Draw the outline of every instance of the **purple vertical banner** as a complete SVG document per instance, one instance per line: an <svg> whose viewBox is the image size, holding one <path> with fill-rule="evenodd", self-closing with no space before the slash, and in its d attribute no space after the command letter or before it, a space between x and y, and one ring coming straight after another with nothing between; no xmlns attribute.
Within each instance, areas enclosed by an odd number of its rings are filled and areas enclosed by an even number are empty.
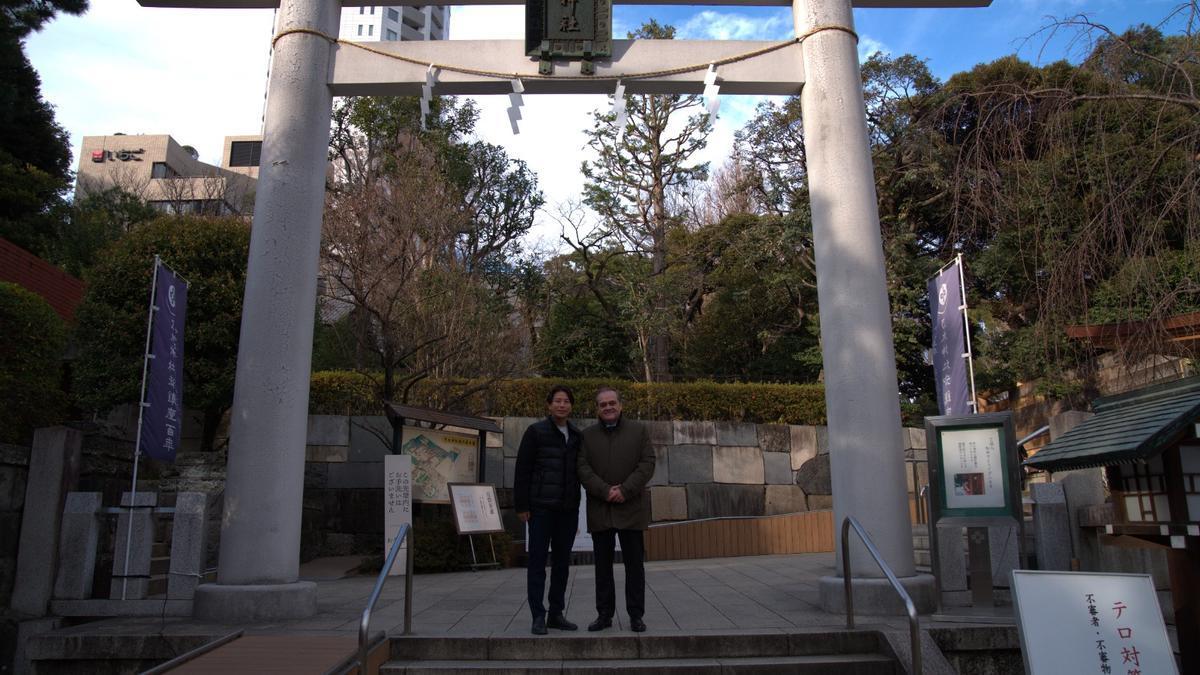
<svg viewBox="0 0 1200 675"><path fill-rule="evenodd" d="M181 436L183 413L183 381L184 325L187 302L187 284L161 262L157 263L151 325L151 358L148 365L142 421L140 450L148 456L159 460L174 461Z"/></svg>
<svg viewBox="0 0 1200 675"><path fill-rule="evenodd" d="M928 288L933 334L932 359L935 372L936 390L940 412L944 415L966 415L974 412L970 396L964 327L963 297L960 279L959 263L956 262L943 270L929 282Z"/></svg>

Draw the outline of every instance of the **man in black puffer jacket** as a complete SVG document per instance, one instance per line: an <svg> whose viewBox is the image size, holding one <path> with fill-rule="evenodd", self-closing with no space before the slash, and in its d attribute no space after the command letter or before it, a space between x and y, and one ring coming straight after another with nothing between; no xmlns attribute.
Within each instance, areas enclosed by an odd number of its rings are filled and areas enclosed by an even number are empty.
<svg viewBox="0 0 1200 675"><path fill-rule="evenodd" d="M569 571L570 553L577 529L580 500L580 486L576 471L576 463L582 437L580 431L568 421L573 405L573 393L567 386L557 385L547 395L548 417L532 425L526 430L519 448L514 477L514 504L518 517L528 524L528 568L527 577L528 603L533 618L532 633L540 635L547 634L547 627L574 631L578 627L564 616L565 594ZM543 601L548 551L552 557L548 618Z"/></svg>

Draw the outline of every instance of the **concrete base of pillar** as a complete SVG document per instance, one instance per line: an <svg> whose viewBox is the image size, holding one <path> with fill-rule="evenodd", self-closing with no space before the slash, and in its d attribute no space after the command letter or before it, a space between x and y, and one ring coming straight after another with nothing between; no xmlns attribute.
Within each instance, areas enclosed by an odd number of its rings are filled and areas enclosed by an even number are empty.
<svg viewBox="0 0 1200 675"><path fill-rule="evenodd" d="M853 577L852 590L854 615L907 615L903 601L885 578ZM898 579L913 601L919 614L928 614L936 611L936 602L934 577L926 573ZM823 610L830 613L845 613L845 590L843 577L827 576L819 579L820 600Z"/></svg>
<svg viewBox="0 0 1200 675"><path fill-rule="evenodd" d="M196 588L193 616L198 619L222 622L263 621L286 619L306 618L315 615L317 610L316 593L316 584L312 582L296 582L287 584L241 585L203 584Z"/></svg>

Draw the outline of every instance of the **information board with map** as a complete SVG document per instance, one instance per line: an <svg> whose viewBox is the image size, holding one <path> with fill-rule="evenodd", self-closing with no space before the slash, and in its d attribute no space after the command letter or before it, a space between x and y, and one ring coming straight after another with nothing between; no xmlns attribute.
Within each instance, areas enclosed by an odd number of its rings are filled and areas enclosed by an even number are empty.
<svg viewBox="0 0 1200 675"><path fill-rule="evenodd" d="M450 504L450 496L447 487L448 483L471 483L476 481L479 452L477 435L405 426L402 434L401 453L412 456L412 500L416 502Z"/></svg>

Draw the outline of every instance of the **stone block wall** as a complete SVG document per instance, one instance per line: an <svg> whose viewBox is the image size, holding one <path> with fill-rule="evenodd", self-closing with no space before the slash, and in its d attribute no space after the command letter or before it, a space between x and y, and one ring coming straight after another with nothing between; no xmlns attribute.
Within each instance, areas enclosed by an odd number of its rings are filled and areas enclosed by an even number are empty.
<svg viewBox="0 0 1200 675"><path fill-rule="evenodd" d="M729 516L757 516L826 509L832 506L827 429L822 426L785 425L703 421L646 421L656 453L656 471L650 482L653 521L657 522ZM505 418L503 438L489 439L487 462L489 480L502 471L504 479L497 487L511 488L517 451L523 431L539 418ZM905 429L903 435L906 455L924 447L923 429ZM592 420L578 420L577 425L587 426Z"/></svg>
<svg viewBox="0 0 1200 675"><path fill-rule="evenodd" d="M311 415L309 419L306 450L305 486L303 503L301 560L317 557L376 552L383 546L383 458L387 453L392 431L385 417L359 417Z"/></svg>
<svg viewBox="0 0 1200 675"><path fill-rule="evenodd" d="M656 470L649 484L652 518L656 523L728 516L762 516L832 508L827 432L825 427L702 421L646 421L656 453ZM392 429L384 417L313 416L309 420L301 559L378 551L382 541L382 463ZM495 484L507 527L520 539L524 534L512 511L511 491L520 441L529 425L541 418L509 417L497 420L504 433L489 433L482 460L485 481ZM920 429L904 429L905 455L912 455L915 442L923 448L924 431ZM575 420L583 428L594 420Z"/></svg>

